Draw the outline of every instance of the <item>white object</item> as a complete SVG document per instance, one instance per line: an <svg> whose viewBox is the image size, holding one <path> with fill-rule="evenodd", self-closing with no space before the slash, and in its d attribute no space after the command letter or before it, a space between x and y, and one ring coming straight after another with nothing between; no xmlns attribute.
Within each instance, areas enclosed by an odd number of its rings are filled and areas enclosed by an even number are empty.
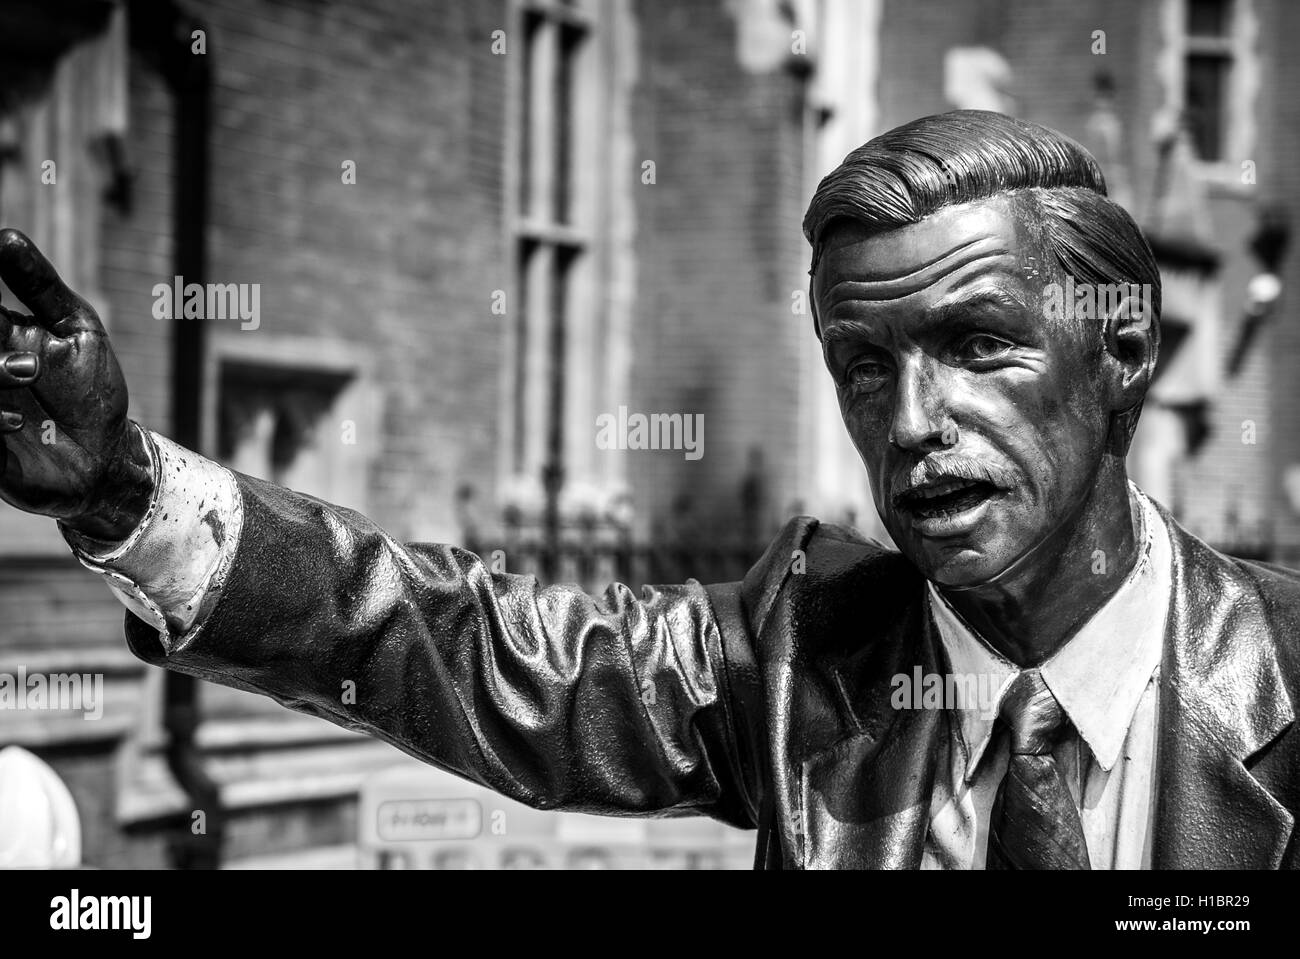
<svg viewBox="0 0 1300 959"><path fill-rule="evenodd" d="M29 751L17 746L10 746L0 750L0 868L73 868L80 866L81 838L79 815L71 793L51 767Z"/></svg>
<svg viewBox="0 0 1300 959"><path fill-rule="evenodd" d="M1264 272L1256 275L1247 283L1247 311L1253 314L1261 314L1269 309L1277 300L1281 294L1282 288L1281 280L1273 273Z"/></svg>

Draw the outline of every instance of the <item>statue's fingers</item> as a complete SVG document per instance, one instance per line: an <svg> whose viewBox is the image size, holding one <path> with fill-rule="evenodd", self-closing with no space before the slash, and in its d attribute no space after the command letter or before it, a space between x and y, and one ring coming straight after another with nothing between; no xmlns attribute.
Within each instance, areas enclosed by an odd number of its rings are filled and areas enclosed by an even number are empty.
<svg viewBox="0 0 1300 959"><path fill-rule="evenodd" d="M55 335L62 337L85 331L102 331L102 326L93 308L81 297L66 286L52 265L29 238L16 229L0 230L0 276L20 301L30 310L38 324Z"/></svg>
<svg viewBox="0 0 1300 959"><path fill-rule="evenodd" d="M0 389L11 389L29 386L36 381L40 374L40 362L38 354L29 352L0 353Z"/></svg>
<svg viewBox="0 0 1300 959"><path fill-rule="evenodd" d="M24 415L18 411L0 410L0 434L16 432L22 429L24 422Z"/></svg>
<svg viewBox="0 0 1300 959"><path fill-rule="evenodd" d="M15 327L27 327L35 322L33 318L25 314L9 310L0 305L0 349L3 349L8 338Z"/></svg>

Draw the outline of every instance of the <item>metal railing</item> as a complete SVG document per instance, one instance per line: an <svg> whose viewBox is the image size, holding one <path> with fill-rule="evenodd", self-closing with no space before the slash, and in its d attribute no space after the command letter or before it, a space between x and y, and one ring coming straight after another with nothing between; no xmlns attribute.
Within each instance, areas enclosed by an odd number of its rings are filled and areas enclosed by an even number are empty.
<svg viewBox="0 0 1300 959"><path fill-rule="evenodd" d="M617 582L636 587L645 584L676 584L693 578L703 583L739 581L759 558L768 543L739 539L728 540L672 538L638 542L627 529L595 522L561 523L556 543L539 531L518 523L507 523L499 536L489 537L468 530L463 540L466 548L478 555L493 571L535 575L544 583L576 583L592 594L601 592L608 584Z"/></svg>

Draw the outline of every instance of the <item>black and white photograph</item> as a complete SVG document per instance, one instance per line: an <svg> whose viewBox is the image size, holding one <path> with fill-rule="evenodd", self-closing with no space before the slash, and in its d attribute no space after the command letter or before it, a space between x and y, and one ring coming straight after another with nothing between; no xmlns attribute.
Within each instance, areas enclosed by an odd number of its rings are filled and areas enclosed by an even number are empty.
<svg viewBox="0 0 1300 959"><path fill-rule="evenodd" d="M1110 872L1107 877L855 879L879 909L920 910L939 895L1060 920L1067 894L1084 936L1198 935L1224 947L1286 915L1277 879L1226 877L1300 869L1300 121L1300 4L1287 0L0 0L0 881L41 895L13 925L89 943L172 938L152 930L284 890L442 890L494 888L464 871L558 871L545 896L586 887L576 871L615 871L628 897L695 896L680 884L702 871ZM755 888L715 876L704 889L723 899ZM461 879L380 876L390 871L459 872Z"/></svg>

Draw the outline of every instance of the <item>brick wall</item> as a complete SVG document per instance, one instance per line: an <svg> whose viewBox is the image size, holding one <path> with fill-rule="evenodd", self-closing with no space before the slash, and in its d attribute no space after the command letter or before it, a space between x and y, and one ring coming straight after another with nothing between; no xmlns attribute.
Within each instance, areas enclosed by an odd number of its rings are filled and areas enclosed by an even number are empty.
<svg viewBox="0 0 1300 959"><path fill-rule="evenodd" d="M739 514L738 494L753 446L761 449L768 475L772 519L787 507L803 465L791 456L797 424L798 385L795 338L810 335L807 319L791 315L791 292L805 286L806 248L798 226L803 212L802 127L799 81L783 68L752 74L738 63L736 25L721 5L676 1L636 4L641 40L642 78L635 107L638 156L657 163L657 183L637 192L639 297L633 336L633 409L704 413L704 458L687 463L679 452L638 452L628 471L639 510L653 518L665 516L677 496L688 492L695 504L695 522L702 533L733 533Z"/></svg>
<svg viewBox="0 0 1300 959"><path fill-rule="evenodd" d="M495 481L501 322L490 313L491 292L508 283L501 217L506 59L490 54L490 33L503 22L503 1L469 4L393 0L368 4L297 4L228 0L194 6L208 27L208 49L215 71L210 271L213 282L260 282L263 322L259 331L214 330L214 349L230 337L306 336L368 356L375 370L368 390L379 411L379 435L361 435L352 450L372 462L368 513L402 539L455 539L452 509L455 484L471 477L489 498ZM356 162L356 185L341 183L344 160Z"/></svg>
<svg viewBox="0 0 1300 959"><path fill-rule="evenodd" d="M1300 518L1281 490L1282 470L1292 464L1300 464L1300 390L1297 386L1297 369L1300 365L1300 234L1300 208L1295 200L1300 194L1300 169L1295 162L1300 153L1300 64L1294 55L1293 38L1300 34L1300 8L1283 0L1257 0L1263 27L1259 41L1265 66L1260 92L1259 194L1262 201L1280 203L1290 215L1293 229L1290 247L1282 270L1283 298L1269 328L1262 335L1255 362L1268 367L1273 385L1269 395L1273 417L1273 433L1261 442L1270 455L1274 495L1271 516L1277 524L1283 562L1300 566Z"/></svg>

